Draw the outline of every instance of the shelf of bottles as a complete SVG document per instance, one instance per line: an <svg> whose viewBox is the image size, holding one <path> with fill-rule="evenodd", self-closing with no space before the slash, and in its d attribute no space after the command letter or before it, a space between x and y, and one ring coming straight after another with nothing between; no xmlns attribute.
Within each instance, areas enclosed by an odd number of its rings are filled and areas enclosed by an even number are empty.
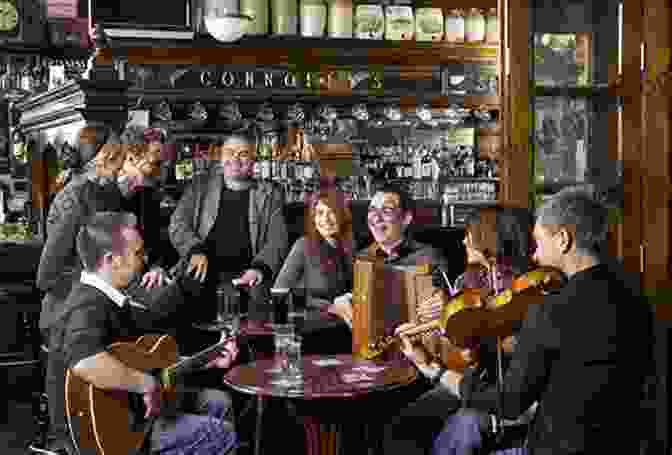
<svg viewBox="0 0 672 455"><path fill-rule="evenodd" d="M344 116L334 110L318 109L322 116L332 119L324 122L307 117L301 126L293 125L292 137L287 133L284 146L280 137L283 133L263 134L258 146L254 172L254 179L276 182L284 188L287 203L302 203L308 194L320 188L320 163L316 149L316 143L349 143L352 151L352 175L335 179L336 184L351 195L353 200L369 200L381 182L390 181L405 186L414 199L433 201L440 205L451 206L455 205L474 206L497 203L499 188L499 165L497 152L492 150L495 136L483 137L480 129L491 128L498 123L497 113L465 109L458 106L440 110L420 106L412 112L391 105L384 108L360 105L350 109L350 115ZM177 159L168 165L166 184L181 186L197 174L206 172L212 164L205 141L194 138L177 145Z"/></svg>

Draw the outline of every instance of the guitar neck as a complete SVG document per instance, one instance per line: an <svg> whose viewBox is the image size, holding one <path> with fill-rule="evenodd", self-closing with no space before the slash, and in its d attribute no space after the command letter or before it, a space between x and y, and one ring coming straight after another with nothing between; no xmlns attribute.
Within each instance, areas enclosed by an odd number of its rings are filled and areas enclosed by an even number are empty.
<svg viewBox="0 0 672 455"><path fill-rule="evenodd" d="M217 356L223 349L226 344L236 338L232 336L218 342L193 355L183 359L176 363L166 368L162 372L162 378L173 378L186 373L199 369Z"/></svg>

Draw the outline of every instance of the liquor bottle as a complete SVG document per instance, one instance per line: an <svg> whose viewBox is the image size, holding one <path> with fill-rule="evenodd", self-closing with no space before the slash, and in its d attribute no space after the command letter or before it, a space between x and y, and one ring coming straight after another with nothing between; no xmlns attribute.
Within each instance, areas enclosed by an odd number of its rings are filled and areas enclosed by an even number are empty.
<svg viewBox="0 0 672 455"><path fill-rule="evenodd" d="M261 180L270 180L272 171L271 165L270 146L267 144L262 144L261 147L260 168L261 166Z"/></svg>
<svg viewBox="0 0 672 455"><path fill-rule="evenodd" d="M413 153L413 178L416 180L422 180L422 148L415 146Z"/></svg>
<svg viewBox="0 0 672 455"><path fill-rule="evenodd" d="M404 148L405 152L404 167L405 165L405 173L404 177L409 179L413 179L414 174L413 169L414 171L413 162L413 150L411 144L406 144Z"/></svg>
<svg viewBox="0 0 672 455"><path fill-rule="evenodd" d="M289 161L285 159L280 159L282 160L278 160L278 169L279 167L278 178L279 180L285 182L289 180Z"/></svg>
<svg viewBox="0 0 672 455"><path fill-rule="evenodd" d="M422 161L422 179L432 179L432 164L433 160L431 159L430 152L429 148L424 148L423 152Z"/></svg>
<svg viewBox="0 0 672 455"><path fill-rule="evenodd" d="M467 153L465 159L465 173L467 177L475 177L475 158L473 149L471 147L467 147Z"/></svg>
<svg viewBox="0 0 672 455"><path fill-rule="evenodd" d="M440 167L437 159L432 159L432 180L436 182L439 180L441 172L441 168ZM433 154L435 156L437 156L439 150L435 150Z"/></svg>
<svg viewBox="0 0 672 455"><path fill-rule="evenodd" d="M306 161L308 162L304 162L304 180L306 181L310 181L316 178L315 173L314 165L314 161Z"/></svg>
<svg viewBox="0 0 672 455"><path fill-rule="evenodd" d="M403 149L398 140L394 143L392 152L393 152L394 161L396 176L396 178L404 178L404 167L402 155L403 155Z"/></svg>
<svg viewBox="0 0 672 455"><path fill-rule="evenodd" d="M273 324L288 324L289 302L289 288L273 288L271 291L271 295L273 318Z"/></svg>
<svg viewBox="0 0 672 455"><path fill-rule="evenodd" d="M277 182L280 178L280 160L276 158L272 158L271 161L271 179Z"/></svg>

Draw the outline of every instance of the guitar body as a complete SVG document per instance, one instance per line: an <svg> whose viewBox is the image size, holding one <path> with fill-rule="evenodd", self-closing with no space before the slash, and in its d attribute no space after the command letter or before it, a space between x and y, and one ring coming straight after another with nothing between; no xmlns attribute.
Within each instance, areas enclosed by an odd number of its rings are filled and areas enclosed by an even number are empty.
<svg viewBox="0 0 672 455"><path fill-rule="evenodd" d="M143 422L142 416L137 416L131 405L131 394L127 392L102 390L86 382L68 370L65 383L66 401L66 413L74 444L79 450L81 455L119 455L134 454L143 445L150 422ZM178 361L178 345L172 337L165 335L145 335L132 342L115 343L109 347L108 352L130 368L149 372L153 370L166 368ZM165 399L174 398L174 388L164 391Z"/></svg>

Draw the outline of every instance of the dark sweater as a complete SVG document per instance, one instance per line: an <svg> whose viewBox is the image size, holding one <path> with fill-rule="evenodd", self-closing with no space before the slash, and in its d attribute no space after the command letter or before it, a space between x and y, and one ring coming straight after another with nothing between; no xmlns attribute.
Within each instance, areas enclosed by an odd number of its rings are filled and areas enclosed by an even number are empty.
<svg viewBox="0 0 672 455"><path fill-rule="evenodd" d="M142 328L137 325L133 312L136 310L131 305L123 309L102 292L92 286L78 282L73 288L66 302L66 311L62 320L63 334L61 347L66 354L67 366L72 367L81 360L105 351L110 344L137 337L143 334Z"/></svg>
<svg viewBox="0 0 672 455"><path fill-rule="evenodd" d="M215 223L204 242L192 249L191 254L204 254L208 257L209 269L216 273L208 273L208 277L217 280L221 274L236 275L249 267L252 256L250 240L249 219L248 215L250 190L234 191L224 187L220 198L219 211Z"/></svg>
<svg viewBox="0 0 672 455"><path fill-rule="evenodd" d="M179 259L179 256L175 250L167 237L167 231L164 236L162 221L161 217L160 198L159 192L153 188L143 188L125 198L122 203L122 210L135 214L141 226L145 250L148 256L148 266L159 266L167 269Z"/></svg>
<svg viewBox="0 0 672 455"><path fill-rule="evenodd" d="M320 301L324 303L333 301L334 298L352 290L352 255L345 250L335 248L324 240L309 240L305 236L298 239L293 246L275 282L274 287L279 288L304 288L309 299L308 304L312 306L319 305Z"/></svg>

